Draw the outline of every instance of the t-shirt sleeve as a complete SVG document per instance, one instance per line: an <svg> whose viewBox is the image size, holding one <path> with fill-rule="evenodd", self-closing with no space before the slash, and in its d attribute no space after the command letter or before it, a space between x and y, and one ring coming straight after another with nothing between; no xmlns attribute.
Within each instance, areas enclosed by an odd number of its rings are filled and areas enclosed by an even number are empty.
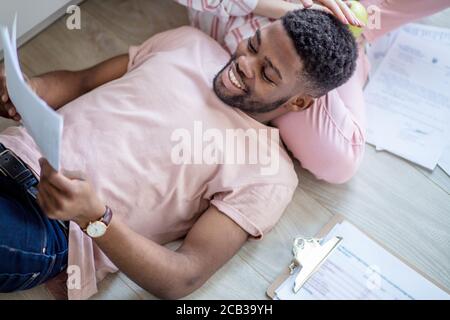
<svg viewBox="0 0 450 320"><path fill-rule="evenodd" d="M189 26L184 26L179 28L166 31L153 36L140 45L136 46L131 46L129 49L129 58L128 71L138 68L143 63L149 59L152 55L161 52L166 52L181 49L201 43L215 43L215 41L201 31Z"/></svg>
<svg viewBox="0 0 450 320"><path fill-rule="evenodd" d="M138 66L144 61L147 59L154 49L155 37L152 37L146 41L142 44L137 46L131 46L129 49L129 61L127 70L130 71L137 67Z"/></svg>
<svg viewBox="0 0 450 320"><path fill-rule="evenodd" d="M262 239L264 235L270 231L279 220L292 199L295 189L294 187L277 184L257 185L249 185L235 188L231 191L218 193L212 199L211 204L234 221L249 234L256 239Z"/></svg>

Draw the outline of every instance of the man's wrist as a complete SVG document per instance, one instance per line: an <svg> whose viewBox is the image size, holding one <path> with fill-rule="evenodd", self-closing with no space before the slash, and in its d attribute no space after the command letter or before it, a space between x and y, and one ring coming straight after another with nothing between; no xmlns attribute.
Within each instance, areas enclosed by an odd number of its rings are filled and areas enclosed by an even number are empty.
<svg viewBox="0 0 450 320"><path fill-rule="evenodd" d="M80 228L84 230L90 223L100 220L104 215L106 210L106 206L98 204L92 211L90 211L89 215L81 216L78 217L73 219L73 220Z"/></svg>

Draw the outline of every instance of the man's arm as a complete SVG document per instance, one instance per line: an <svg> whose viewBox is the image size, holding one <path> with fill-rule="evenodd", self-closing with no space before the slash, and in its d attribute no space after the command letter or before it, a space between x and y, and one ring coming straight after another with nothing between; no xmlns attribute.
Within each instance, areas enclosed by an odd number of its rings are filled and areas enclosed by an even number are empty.
<svg viewBox="0 0 450 320"><path fill-rule="evenodd" d="M186 296L198 289L219 269L238 252L248 238L248 234L233 221L214 207L212 205L200 218L190 231L179 249L174 252L147 239L135 233L119 220L114 218L105 236L96 240L97 244L118 268L142 287L151 293L161 298L168 299L178 299Z"/></svg>
<svg viewBox="0 0 450 320"><path fill-rule="evenodd" d="M119 78L127 72L129 58L128 54L124 54L105 61L91 68L79 71L56 71L37 76L26 80L31 88L51 107L56 110L73 100L90 91L106 83ZM4 67L0 65L0 117L10 118L17 121L21 119L10 99L7 91Z"/></svg>
<svg viewBox="0 0 450 320"><path fill-rule="evenodd" d="M49 106L56 110L73 100L90 91L104 84L119 78L126 73L129 60L128 54L124 54L105 61L91 68L79 71L56 71L48 73L29 79L38 94Z"/></svg>
<svg viewBox="0 0 450 320"><path fill-rule="evenodd" d="M248 234L232 220L212 205L198 220L188 234L180 248L174 252L138 234L132 230L117 217L113 217L106 234L95 241L100 248L119 269L142 287L160 298L175 299L183 297L191 293L201 286L241 248L248 238ZM41 178L39 186L38 201L43 211L52 219L57 219L66 221L71 220L84 228L89 222L98 220L104 213L105 209L104 205L95 194L90 184L80 177L64 175L53 170L46 160L40 160L41 168Z"/></svg>

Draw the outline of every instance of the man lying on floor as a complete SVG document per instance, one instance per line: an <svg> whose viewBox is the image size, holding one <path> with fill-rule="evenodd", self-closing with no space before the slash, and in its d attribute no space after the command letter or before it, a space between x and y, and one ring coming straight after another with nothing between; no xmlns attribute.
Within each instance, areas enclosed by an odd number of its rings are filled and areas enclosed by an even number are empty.
<svg viewBox="0 0 450 320"><path fill-rule="evenodd" d="M33 141L23 128L11 127L0 135L0 141L7 149L2 149L0 183L0 292L7 292L28 289L48 281L68 269L69 299L86 299L97 292L97 283L109 273L120 270L148 291L162 298L179 298L189 294L201 286L244 245L249 238L260 239L273 228L292 198L298 181L291 160L279 144L278 131L263 124L283 114L309 107L309 97L318 97L347 81L354 71L357 54L355 41L345 26L331 15L315 10L300 10L292 13L260 30L247 41L242 41L232 57L213 39L192 27L185 27L156 35L139 47L132 47L128 55L119 56L90 69L77 72L59 71L31 79L30 84L43 99L63 116L65 121L62 152L62 167L73 172L56 172L42 159ZM219 140L213 138L238 129L253 132L268 131L270 135L249 134L237 144L250 158L255 151L244 148L257 138L259 152L279 159L275 171L266 173L263 163L246 160L245 164L202 161L196 148L179 148ZM18 175L11 171L21 171L9 150L41 177L35 193L37 180L25 170ZM3 88L4 116L20 119ZM172 251L162 245L183 237L184 241L178 250ZM213 146L226 153L229 146Z"/></svg>

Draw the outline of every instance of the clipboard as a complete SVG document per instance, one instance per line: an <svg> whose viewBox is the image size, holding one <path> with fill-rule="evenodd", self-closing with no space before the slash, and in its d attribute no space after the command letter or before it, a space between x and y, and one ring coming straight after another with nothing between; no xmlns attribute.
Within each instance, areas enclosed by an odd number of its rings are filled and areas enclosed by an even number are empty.
<svg viewBox="0 0 450 320"><path fill-rule="evenodd" d="M396 257L399 261L403 263L412 269L425 279L429 281L437 287L450 295L450 291L438 283L409 263L390 250L386 248L378 241L374 239L359 228L355 226L358 229L364 233L368 238L376 243L389 253ZM266 291L266 294L269 298L274 299L276 295L275 291L280 287L287 278L291 275L289 267L286 267L282 273L275 280ZM324 238L336 225L341 223L344 221L351 222L347 220L340 214L335 214L330 220L316 235L315 237L320 238Z"/></svg>

